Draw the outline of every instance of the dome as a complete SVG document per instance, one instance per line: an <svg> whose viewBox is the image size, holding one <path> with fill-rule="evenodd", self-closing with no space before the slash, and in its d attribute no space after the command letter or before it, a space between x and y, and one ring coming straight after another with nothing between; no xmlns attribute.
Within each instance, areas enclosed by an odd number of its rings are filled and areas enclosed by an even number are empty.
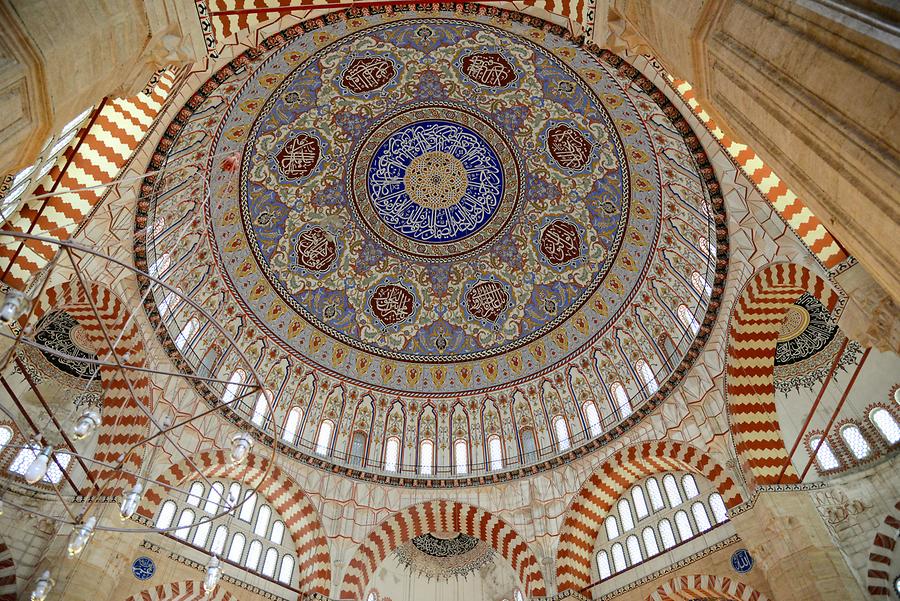
<svg viewBox="0 0 900 601"><path fill-rule="evenodd" d="M565 30L528 16L482 7L474 11L408 10L339 12L286 30L236 59L199 88L170 125L152 160L160 174L145 181L137 227L147 235L136 247L137 263L196 301L234 337L264 381L270 404L236 403L230 417L254 430L259 440L317 465L336 466L354 476L431 482L510 476L608 441L647 413L675 386L703 342L718 305L716 279L724 273L726 243L717 184L697 140L660 91L619 58L573 39ZM181 368L229 380L236 363L199 316L155 287L146 304L152 320L167 323L167 347ZM229 393L198 381L198 387L213 404ZM205 217L184 223L198 203ZM167 266L169 256L188 258Z"/></svg>

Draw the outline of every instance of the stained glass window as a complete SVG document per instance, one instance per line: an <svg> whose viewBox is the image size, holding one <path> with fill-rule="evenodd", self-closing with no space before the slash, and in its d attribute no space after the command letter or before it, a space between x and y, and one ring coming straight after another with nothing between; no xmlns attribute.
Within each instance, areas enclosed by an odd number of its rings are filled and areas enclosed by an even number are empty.
<svg viewBox="0 0 900 601"><path fill-rule="evenodd" d="M614 404L618 410L620 418L624 418L631 414L632 410L630 402L626 391L624 387L621 383L617 382L610 385L610 391L614 400Z"/></svg>
<svg viewBox="0 0 900 601"><path fill-rule="evenodd" d="M220 555L223 553L227 539L228 533L227 525L220 525L216 530L213 538L213 542L210 549L213 554Z"/></svg>
<svg viewBox="0 0 900 601"><path fill-rule="evenodd" d="M420 473L426 475L431 475L433 471L434 459L434 445L432 441L425 439L420 444L420 454L419 461Z"/></svg>
<svg viewBox="0 0 900 601"><path fill-rule="evenodd" d="M728 520L727 511L724 501L719 493L714 493L710 495L709 502L711 509L712 507L713 514L717 523L722 523Z"/></svg>
<svg viewBox="0 0 900 601"><path fill-rule="evenodd" d="M666 474L663 478L663 483L669 502L670 507L676 507L681 504L682 498L674 476L670 474Z"/></svg>
<svg viewBox="0 0 900 601"><path fill-rule="evenodd" d="M227 557L229 560L234 562L239 563L243 554L244 545L246 540L244 535L240 533L236 533L233 537L229 549Z"/></svg>
<svg viewBox="0 0 900 601"><path fill-rule="evenodd" d="M498 470L503 468L503 462L502 445L499 436L494 435L488 438L488 449L490 461L490 470Z"/></svg>
<svg viewBox="0 0 900 601"><path fill-rule="evenodd" d="M693 528L688 517L686 512L682 510L677 512L675 515L675 522L678 529L680 539L683 541L687 540L693 537Z"/></svg>
<svg viewBox="0 0 900 601"><path fill-rule="evenodd" d="M199 507L202 497L203 499L205 488L201 482L193 482L189 490L189 493L187 497L187 503L195 507Z"/></svg>
<svg viewBox="0 0 900 601"><path fill-rule="evenodd" d="M161 529L169 528L172 524L177 507L174 501L169 500L164 502L155 523L156 528Z"/></svg>
<svg viewBox="0 0 900 601"><path fill-rule="evenodd" d="M606 551L600 551L597 556L599 575L601 580L611 577L611 570L609 562L609 558Z"/></svg>
<svg viewBox="0 0 900 601"><path fill-rule="evenodd" d="M617 521L615 517L611 515L606 518L604 522L608 540L611 541L618 537L620 533Z"/></svg>
<svg viewBox="0 0 900 601"><path fill-rule="evenodd" d="M556 416L553 420L554 429L558 444L560 450L568 449L570 445L569 438L568 428L564 418L561 416Z"/></svg>
<svg viewBox="0 0 900 601"><path fill-rule="evenodd" d="M626 540L626 544L630 561L632 565L639 563L643 560L643 558L639 542L637 536L631 534Z"/></svg>
<svg viewBox="0 0 900 601"><path fill-rule="evenodd" d="M653 395L658 389L658 384L652 370L649 365L645 360L638 360L636 364L638 375L643 385L644 390L647 395Z"/></svg>
<svg viewBox="0 0 900 601"><path fill-rule="evenodd" d="M2 451L12 438L13 432L11 428L4 426L0 426L0 451Z"/></svg>
<svg viewBox="0 0 900 601"><path fill-rule="evenodd" d="M467 443L463 440L457 440L454 445L456 473L459 474L466 474L468 471L468 452Z"/></svg>
<svg viewBox="0 0 900 601"><path fill-rule="evenodd" d="M883 408L877 408L871 412L871 420L888 443L892 445L900 441L900 427L890 412Z"/></svg>
<svg viewBox="0 0 900 601"><path fill-rule="evenodd" d="M658 482L655 478L650 478L647 482L647 487L650 499L651 506L654 511L659 511L665 508L665 505Z"/></svg>
<svg viewBox="0 0 900 601"><path fill-rule="evenodd" d="M284 555L282 558L278 576L278 580L289 585L292 578L294 566L294 560L292 556L288 555Z"/></svg>
<svg viewBox="0 0 900 601"><path fill-rule="evenodd" d="M646 502L645 496L642 488L638 486L632 490L632 499L634 503L637 517L639 520L649 516L649 511Z"/></svg>
<svg viewBox="0 0 900 601"><path fill-rule="evenodd" d="M692 499L700 495L699 490L694 477L690 474L686 474L682 476L682 487L688 499Z"/></svg>
<svg viewBox="0 0 900 601"><path fill-rule="evenodd" d="M838 468L840 464L833 452L829 443L827 440L823 440L821 436L815 436L810 439L810 445L813 452L816 452L816 460L822 470L829 470ZM821 446L818 445L821 440ZM815 451L818 446L818 452Z"/></svg>
<svg viewBox="0 0 900 601"><path fill-rule="evenodd" d="M858 426L852 424L843 427L840 432L843 440L856 459L865 459L871 454L871 450L870 446L864 437Z"/></svg>
<svg viewBox="0 0 900 601"><path fill-rule="evenodd" d="M278 559L278 554L275 548L269 548L266 552L263 564L262 572L265 576L274 577Z"/></svg>
<svg viewBox="0 0 900 601"><path fill-rule="evenodd" d="M186 541L190 527L194 519L194 512L190 509L184 509L181 513L177 524L178 528L173 533L173 535Z"/></svg>
<svg viewBox="0 0 900 601"><path fill-rule="evenodd" d="M260 536L265 536L268 528L268 524L271 517L271 509L266 505L261 506L257 515L256 522L254 526L254 533Z"/></svg>
<svg viewBox="0 0 900 601"><path fill-rule="evenodd" d="M623 531L626 532L630 531L634 526L633 516L632 516L630 504L627 499L624 498L619 500L617 505L618 511L622 524Z"/></svg>
<svg viewBox="0 0 900 601"><path fill-rule="evenodd" d="M705 506L700 502L696 502L691 506L691 510L694 517L694 520L700 532L706 531L710 529L711 525Z"/></svg>
<svg viewBox="0 0 900 601"><path fill-rule="evenodd" d="M700 325L693 313L685 305L681 304L677 309L677 314L679 319L685 327L688 327L695 336L700 331Z"/></svg>
<svg viewBox="0 0 900 601"><path fill-rule="evenodd" d="M642 536L648 557L653 557L659 553L659 549L653 528L648 526L643 529Z"/></svg>
<svg viewBox="0 0 900 601"><path fill-rule="evenodd" d="M589 401L583 404L583 410L588 426L589 431L592 437L599 436L602 432L602 426L600 416L594 401Z"/></svg>
<svg viewBox="0 0 900 601"><path fill-rule="evenodd" d="M299 429L299 425L302 418L302 410L298 407L293 407L288 414L282 434L282 440L289 443L295 443L297 434Z"/></svg>
<svg viewBox="0 0 900 601"><path fill-rule="evenodd" d="M660 536L664 549L670 549L676 545L676 541L671 523L668 519L662 519L659 525Z"/></svg>
<svg viewBox="0 0 900 601"><path fill-rule="evenodd" d="M247 556L245 560L245 565L252 570L257 571L259 570L259 565L262 552L262 544L258 541L254 539L249 546Z"/></svg>
<svg viewBox="0 0 900 601"><path fill-rule="evenodd" d="M625 559L624 549L620 543L615 543L612 547L611 551L613 560L614 568L616 573L623 571L627 567Z"/></svg>
<svg viewBox="0 0 900 601"><path fill-rule="evenodd" d="M334 423L329 420L324 420L320 426L316 444L316 453L320 455L328 455L331 446L333 429L334 429Z"/></svg>
<svg viewBox="0 0 900 601"><path fill-rule="evenodd" d="M257 497L256 493L251 490L247 490L244 495L244 501L240 508L238 518L249 523L252 522Z"/></svg>

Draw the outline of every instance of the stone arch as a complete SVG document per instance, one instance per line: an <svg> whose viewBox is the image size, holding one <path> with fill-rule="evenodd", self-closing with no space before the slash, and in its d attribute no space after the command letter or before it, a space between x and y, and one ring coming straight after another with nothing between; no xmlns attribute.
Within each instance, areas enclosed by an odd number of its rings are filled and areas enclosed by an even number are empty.
<svg viewBox="0 0 900 601"><path fill-rule="evenodd" d="M786 311L804 292L810 293L831 312L838 304L839 296L824 280L800 265L792 264L775 264L765 268L751 278L735 304L731 320L727 353L727 407L737 455L745 474L750 476L756 485L800 482L799 477L790 462L781 433L776 410L774 384L774 359L779 331Z"/></svg>
<svg viewBox="0 0 900 601"><path fill-rule="evenodd" d="M99 484L102 495L119 495L126 486L132 486L136 480L132 474L139 471L143 458L136 452L128 452L132 446L142 440L147 432L149 421L147 414L138 407L129 389L129 382L137 401L144 405L147 412L152 412L152 400L148 374L131 370L126 377L117 367L101 366L99 371L103 392L101 423L97 433L97 444L94 460L118 466L124 454L123 466L129 473L106 467L98 467L90 471L91 478ZM128 322L131 313L115 294L105 287L92 282L86 283L87 290L77 282L67 282L47 289L36 302L33 313L34 323L50 311L65 310L78 322L94 352L102 359L109 348L104 335L104 327L115 344L115 337L121 336L115 350L118 356L130 355L129 365L146 366L146 354L137 321Z"/></svg>
<svg viewBox="0 0 900 601"><path fill-rule="evenodd" d="M868 558L866 577L867 592L874 598L889 598L892 585L892 579L896 571L892 569L893 554L897 543L897 534L900 529L900 501L898 501L876 530Z"/></svg>
<svg viewBox="0 0 900 601"><path fill-rule="evenodd" d="M16 601L17 597L16 570L12 554L10 550L2 539L0 539L0 601Z"/></svg>
<svg viewBox="0 0 900 601"><path fill-rule="evenodd" d="M365 588L378 566L391 551L420 535L435 531L460 532L483 540L508 561L524 586L527 597L539 597L547 595L544 578L535 555L522 537L506 522L483 509L462 503L444 500L425 502L408 507L391 515L375 527L361 544L350 561L341 586L340 599L360 601L363 597Z"/></svg>
<svg viewBox="0 0 900 601"><path fill-rule="evenodd" d="M237 598L231 592L223 590L221 586L208 598L204 596L201 581L190 581L171 582L146 589L126 598L125 601L237 601Z"/></svg>
<svg viewBox="0 0 900 601"><path fill-rule="evenodd" d="M301 590L328 595L331 584L331 562L327 539L316 510L304 492L276 464L269 469L269 459L251 453L245 462L237 466L231 464L223 450L211 450L199 453L191 459L207 478L227 478L240 481L249 486L259 486L258 492L282 518L295 546L298 565L302 570L299 583ZM152 520L167 494L162 488L179 485L187 481L194 474L186 460L170 465L155 479L164 486L153 485L148 488L137 511L139 515Z"/></svg>
<svg viewBox="0 0 900 601"><path fill-rule="evenodd" d="M594 545L605 517L619 497L640 479L656 473L670 471L687 471L704 477L712 483L729 509L743 502L741 493L725 468L700 449L686 443L657 441L636 444L614 453L588 478L569 505L560 531L556 573L559 591L578 590L590 584Z"/></svg>
<svg viewBox="0 0 900 601"><path fill-rule="evenodd" d="M647 601L689 601L695 599L711 599L731 601L769 601L768 597L745 584L727 577L701 574L678 576L665 583L647 598Z"/></svg>

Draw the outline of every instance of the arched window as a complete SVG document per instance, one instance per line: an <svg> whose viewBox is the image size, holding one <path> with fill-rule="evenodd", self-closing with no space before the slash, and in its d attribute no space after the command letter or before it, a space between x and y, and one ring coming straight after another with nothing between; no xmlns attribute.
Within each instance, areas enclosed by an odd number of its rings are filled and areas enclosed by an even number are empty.
<svg viewBox="0 0 900 601"><path fill-rule="evenodd" d="M236 533L233 537L227 555L228 560L239 563L243 554L243 550L245 543L245 536L240 533Z"/></svg>
<svg viewBox="0 0 900 601"><path fill-rule="evenodd" d="M642 536L647 554L648 557L653 557L659 553L659 549L653 528L648 526L643 529Z"/></svg>
<svg viewBox="0 0 900 601"><path fill-rule="evenodd" d="M278 576L278 580L289 585L293 576L294 564L294 560L292 556L288 555L284 555L282 558Z"/></svg>
<svg viewBox="0 0 900 601"><path fill-rule="evenodd" d="M662 519L659 524L659 529L661 541L664 549L670 549L676 545L676 541L671 523L668 519Z"/></svg>
<svg viewBox="0 0 900 601"><path fill-rule="evenodd" d="M173 303L177 304L180 299L178 294L174 291L169 291L164 297L162 301L158 304L157 309L161 317L165 317L172 308ZM180 290L178 290L179 294Z"/></svg>
<svg viewBox="0 0 900 601"><path fill-rule="evenodd" d="M220 525L216 530L213 538L213 542L210 548L211 553L219 555L223 553L227 539L228 533L228 529L226 525Z"/></svg>
<svg viewBox="0 0 900 601"><path fill-rule="evenodd" d="M691 510L696 524L700 532L704 532L710 529L711 525L705 506L700 502L696 502L692 505Z"/></svg>
<svg viewBox="0 0 900 601"><path fill-rule="evenodd" d="M281 545L283 541L284 531L284 524L280 521L276 521L273 525L271 533L269 538L273 543Z"/></svg>
<svg viewBox="0 0 900 601"><path fill-rule="evenodd" d="M618 537L620 533L617 520L616 520L615 516L610 515L604 520L607 537L608 540L611 541Z"/></svg>
<svg viewBox="0 0 900 601"><path fill-rule="evenodd" d="M633 565L641 562L643 558L638 538L634 535L630 535L626 540L626 545L628 552L630 563Z"/></svg>
<svg viewBox="0 0 900 601"><path fill-rule="evenodd" d="M682 498L678 488L677 483L673 475L667 473L663 478L663 483L669 503L670 507L674 508L682 503Z"/></svg>
<svg viewBox="0 0 900 601"><path fill-rule="evenodd" d="M264 390L258 395L251 418L251 422L255 425L262 427L264 427L269 411L269 407L274 397L272 392L268 390Z"/></svg>
<svg viewBox="0 0 900 601"><path fill-rule="evenodd" d="M597 555L598 568L599 572L599 576L601 580L609 578L611 575L611 570L609 562L609 558L606 551L600 551Z"/></svg>
<svg viewBox="0 0 900 601"><path fill-rule="evenodd" d="M535 435L533 430L529 428L520 430L520 441L521 439L523 458L525 463L529 463L535 460L537 456Z"/></svg>
<svg viewBox="0 0 900 601"><path fill-rule="evenodd" d="M502 469L503 465L503 459L502 446L500 437L496 435L493 435L488 438L488 449L490 465L490 469L493 471Z"/></svg>
<svg viewBox="0 0 900 601"><path fill-rule="evenodd" d="M521 590L517 589L514 594L514 601L525 601L524 595L521 591Z"/></svg>
<svg viewBox="0 0 900 601"><path fill-rule="evenodd" d="M356 431L353 435L351 442L350 457L351 463L358 466L362 465L365 454L367 439L366 434L360 431Z"/></svg>
<svg viewBox="0 0 900 601"><path fill-rule="evenodd" d="M420 473L426 475L430 475L433 473L434 463L434 444L431 440L425 439L420 444L420 452L419 463Z"/></svg>
<svg viewBox="0 0 900 601"><path fill-rule="evenodd" d="M171 265L171 256L167 253L158 256L150 268L149 274L155 276L159 279L164 279L159 277L166 272Z"/></svg>
<svg viewBox="0 0 900 601"><path fill-rule="evenodd" d="M193 544L200 547L205 547L207 543L212 522L206 521L199 523L195 531L193 539Z"/></svg>
<svg viewBox="0 0 900 601"><path fill-rule="evenodd" d="M720 524L728 520L727 509L723 500L719 493L712 493L709 498L709 503L715 519L718 524Z"/></svg>
<svg viewBox="0 0 900 601"><path fill-rule="evenodd" d="M0 426L0 450L1 452L13 437L13 433L12 429L6 426Z"/></svg>
<svg viewBox="0 0 900 601"><path fill-rule="evenodd" d="M199 321L195 318L191 318L180 331L175 341L175 344L178 349L183 351L188 345L188 344L192 339L199 327Z"/></svg>
<svg viewBox="0 0 900 601"><path fill-rule="evenodd" d="M250 569L254 571L258 571L262 552L262 545L259 540L255 540L250 543L245 561L245 565Z"/></svg>
<svg viewBox="0 0 900 601"><path fill-rule="evenodd" d="M275 548L269 548L266 552L262 570L263 575L270 577L274 577L278 559L278 554Z"/></svg>
<svg viewBox="0 0 900 601"><path fill-rule="evenodd" d="M709 297L712 289L710 284L706 282L699 272L694 271L691 276L691 280L692 284L698 293L707 297ZM714 249L710 244L710 248L715 255Z"/></svg>
<svg viewBox="0 0 900 601"><path fill-rule="evenodd" d="M246 376L242 370L236 370L231 376L228 383L225 387L222 398L222 404L227 405L233 402L238 396L238 392L243 389L242 385Z"/></svg>
<svg viewBox="0 0 900 601"><path fill-rule="evenodd" d="M183 540L187 540L188 533L194 519L194 512L190 509L184 509L181 513L177 524L178 528L173 533L173 535Z"/></svg>
<svg viewBox="0 0 900 601"><path fill-rule="evenodd" d="M816 452L816 460L822 470L830 470L838 468L840 464L835 456L827 439L823 440L821 436L815 436L810 439L810 445L813 452L818 448L818 452ZM821 440L821 446L818 445Z"/></svg>
<svg viewBox="0 0 900 601"><path fill-rule="evenodd" d="M624 550L620 543L615 543L611 549L613 561L614 568L616 573L623 571L627 566L626 566Z"/></svg>
<svg viewBox="0 0 900 601"><path fill-rule="evenodd" d="M856 459L860 460L866 458L871 454L871 450L870 446L863 435L858 426L851 424L843 427L840 431L841 437Z"/></svg>
<svg viewBox="0 0 900 601"><path fill-rule="evenodd" d="M686 474L682 476L682 487L688 499L692 499L700 495L696 482L695 478L690 474Z"/></svg>
<svg viewBox="0 0 900 601"><path fill-rule="evenodd" d="M556 416L553 420L553 425L556 436L559 449L562 450L568 449L570 445L568 428L564 418L561 416Z"/></svg>
<svg viewBox="0 0 900 601"><path fill-rule="evenodd" d="M366 598L366 601L379 601L375 592L370 592Z"/></svg>
<svg viewBox="0 0 900 601"><path fill-rule="evenodd" d="M652 370L649 365L645 360L642 359L637 361L636 368L640 379L643 385L643 388L648 396L654 394L658 389L658 384Z"/></svg>
<svg viewBox="0 0 900 601"><path fill-rule="evenodd" d="M400 442L397 437L388 437L385 447L385 451L384 470L397 473L399 465L399 458Z"/></svg>
<svg viewBox="0 0 900 601"><path fill-rule="evenodd" d="M454 444L454 449L456 472L458 474L466 474L468 471L468 450L466 442L460 438Z"/></svg>
<svg viewBox="0 0 900 601"><path fill-rule="evenodd" d="M675 513L675 522L678 529L680 539L683 541L690 539L694 534L692 526L686 512L682 510Z"/></svg>
<svg viewBox="0 0 900 601"><path fill-rule="evenodd" d="M328 455L332 444L332 436L334 427L334 423L329 420L323 420L320 427L317 439L315 452L320 455Z"/></svg>
<svg viewBox="0 0 900 601"><path fill-rule="evenodd" d="M175 501L168 500L163 503L159 514L156 519L155 526L158 529L165 529L171 527L177 507Z"/></svg>
<svg viewBox="0 0 900 601"><path fill-rule="evenodd" d="M260 536L266 536L269 521L271 517L271 511L268 505L262 505L260 508L256 518L256 522L254 526L254 533Z"/></svg>
<svg viewBox="0 0 900 601"><path fill-rule="evenodd" d="M253 518L257 497L256 493L251 490L247 490L244 495L244 501L240 508L238 518L246 522L251 523Z"/></svg>
<svg viewBox="0 0 900 601"><path fill-rule="evenodd" d="M619 515L622 522L623 531L627 532L634 528L634 523L630 505L627 499L623 498L618 501L617 506Z"/></svg>
<svg viewBox="0 0 900 601"><path fill-rule="evenodd" d="M239 498L240 500L241 486L239 482L232 482L229 487L229 491L225 501L226 506L229 508L229 512L231 515L235 515L234 510L237 505Z"/></svg>
<svg viewBox="0 0 900 601"><path fill-rule="evenodd" d="M282 440L292 444L296 443L296 439L302 417L302 410L298 407L294 407L289 410L282 434Z"/></svg>
<svg viewBox="0 0 900 601"><path fill-rule="evenodd" d="M204 495L205 489L202 483L198 481L196 481L191 484L186 502L195 507L199 507L201 500Z"/></svg>
<svg viewBox="0 0 900 601"><path fill-rule="evenodd" d="M583 411L590 435L593 437L599 436L602 432L602 425L599 413L597 409L596 404L592 401L587 401L582 406Z"/></svg>
<svg viewBox="0 0 900 601"><path fill-rule="evenodd" d="M698 334L700 329L700 325L693 313L683 303L677 307L677 314L679 319L686 328L689 328L694 335Z"/></svg>
<svg viewBox="0 0 900 601"><path fill-rule="evenodd" d="M620 419L623 419L632 413L632 408L626 391L624 387L621 383L617 382L610 385L610 390L615 406L617 409Z"/></svg>
<svg viewBox="0 0 900 601"><path fill-rule="evenodd" d="M876 408L870 413L870 418L881 434L888 443L892 445L900 441L900 427L889 411L883 408Z"/></svg>
<svg viewBox="0 0 900 601"><path fill-rule="evenodd" d="M650 499L651 506L654 512L659 511L665 508L665 504L661 492L658 482L655 478L650 478L647 482L647 487Z"/></svg>
<svg viewBox="0 0 900 601"><path fill-rule="evenodd" d="M220 504L222 500L222 496L224 492L224 485L219 482L215 482L210 488L204 508L204 511L211 514L218 514L221 510Z"/></svg>
<svg viewBox="0 0 900 601"><path fill-rule="evenodd" d="M638 486L632 489L632 499L634 503L636 513L638 520L642 519L648 516L649 512L643 490L641 487Z"/></svg>
<svg viewBox="0 0 900 601"><path fill-rule="evenodd" d="M53 452L50 458L47 470L41 481L42 483L57 484L62 480L63 472L67 467L72 457L68 453L62 452ZM18 453L10 464L9 471L23 476L33 461L40 453L42 449L38 444L32 441L18 451Z"/></svg>

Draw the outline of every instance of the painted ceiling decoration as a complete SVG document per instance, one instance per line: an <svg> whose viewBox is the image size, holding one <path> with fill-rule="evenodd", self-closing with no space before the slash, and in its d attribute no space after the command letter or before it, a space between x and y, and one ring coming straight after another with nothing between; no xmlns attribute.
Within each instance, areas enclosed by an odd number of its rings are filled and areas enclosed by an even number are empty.
<svg viewBox="0 0 900 601"><path fill-rule="evenodd" d="M144 268L167 253L180 258L165 280L209 310L257 363L257 369L277 396L277 423L293 405L304 411L298 439L283 449L319 465L339 462L346 473L364 478L382 463L387 438L402 440L400 464L414 464L421 439L436 442L436 480L451 473L453 442L466 441L471 464L487 463L487 438L501 437L505 466L517 466L606 441L645 414L675 386L697 355L715 318L727 263L727 242L721 193L698 140L664 94L620 58L571 38L565 30L532 17L483 6L463 6L453 11L413 6L334 13L287 29L233 61L202 86L170 125L151 163L164 174L146 179L135 230L154 224L136 244L136 262ZM168 324L164 342L183 370L203 365L227 379L235 358L221 355L220 342L201 333L184 356L172 342L191 315L160 315L161 291L146 303L152 322ZM562 415L573 443L524 458L522 431L528 429L538 450L557 444L551 418ZM333 450L325 460L309 452L323 418L337 424ZM595 402L605 433L588 435L582 404ZM611 386L620 383L637 411L615 415ZM364 461L349 461L351 438L364 439ZM207 159L200 179L193 164L199 156ZM220 394L204 388L200 391L213 403ZM205 219L190 218L199 202Z"/></svg>
<svg viewBox="0 0 900 601"><path fill-rule="evenodd" d="M405 544L397 548L394 552L401 564L411 571L429 579L445 580L450 578L465 577L493 562L496 554L489 544L479 539L459 532L455 533L428 533L415 537Z"/></svg>

